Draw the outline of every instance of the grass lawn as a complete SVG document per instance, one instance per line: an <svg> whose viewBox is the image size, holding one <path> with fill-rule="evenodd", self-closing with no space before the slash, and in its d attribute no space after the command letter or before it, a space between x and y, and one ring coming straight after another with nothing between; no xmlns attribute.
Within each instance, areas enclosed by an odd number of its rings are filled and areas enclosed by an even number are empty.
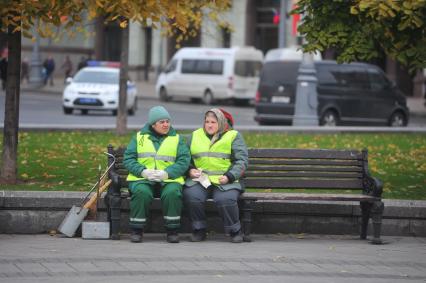
<svg viewBox="0 0 426 283"><path fill-rule="evenodd" d="M128 144L131 136L118 137L109 132L58 132L20 132L19 139L18 177L24 182L19 185L0 185L1 190L27 190L84 191L89 189L96 182L99 171L98 166L102 165L102 172L106 167L106 157L103 153L109 143L115 146ZM384 198L426 200L426 134L389 134L385 133L377 134L293 134L244 132L244 137L249 147L292 148L320 148L343 149L349 148L356 149L369 148L369 165L372 175L384 181Z"/></svg>

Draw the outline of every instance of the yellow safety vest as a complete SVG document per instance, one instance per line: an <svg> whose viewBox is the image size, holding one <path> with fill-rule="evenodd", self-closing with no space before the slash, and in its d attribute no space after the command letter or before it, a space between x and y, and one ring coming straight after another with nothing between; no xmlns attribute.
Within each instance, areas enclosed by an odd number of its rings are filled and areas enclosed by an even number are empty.
<svg viewBox="0 0 426 283"><path fill-rule="evenodd" d="M138 131L137 136L137 151L138 157L137 161L148 169L152 169L163 170L169 166L175 163L179 141L179 135L173 136L167 136L163 141L158 150L156 151L153 143L149 137L151 137L147 134L142 135ZM145 178L128 173L127 181L145 180ZM174 179L168 179L163 182L176 182L184 185L184 180L183 176Z"/></svg>
<svg viewBox="0 0 426 283"><path fill-rule="evenodd" d="M219 177L228 171L231 165L231 156L232 144L237 135L238 131L232 130L227 132L217 141L210 147L210 140L205 133L203 127L193 132L190 150L196 168L201 169L209 176L209 179L212 184L219 185Z"/></svg>

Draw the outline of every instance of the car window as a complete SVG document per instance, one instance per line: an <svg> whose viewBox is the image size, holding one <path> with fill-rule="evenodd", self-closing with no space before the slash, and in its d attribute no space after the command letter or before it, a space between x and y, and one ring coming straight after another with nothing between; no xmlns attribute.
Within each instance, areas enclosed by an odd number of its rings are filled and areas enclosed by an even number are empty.
<svg viewBox="0 0 426 283"><path fill-rule="evenodd" d="M343 73L342 71L342 76L345 76L346 83L348 88L365 90L370 88L368 75L365 69L366 68L358 67L348 67Z"/></svg>
<svg viewBox="0 0 426 283"><path fill-rule="evenodd" d="M175 71L177 64L177 60L172 60L172 62L171 60L167 66L166 66L164 70L166 73Z"/></svg>
<svg viewBox="0 0 426 283"><path fill-rule="evenodd" d="M223 60L214 60L200 59L202 60L196 59L192 60L190 59L186 59L182 61L182 73L193 74L210 74L219 75L223 73Z"/></svg>
<svg viewBox="0 0 426 283"><path fill-rule="evenodd" d="M211 74L215 74L220 75L223 73L223 63L225 63L221 60L210 60L211 62L210 68Z"/></svg>
<svg viewBox="0 0 426 283"><path fill-rule="evenodd" d="M197 60L195 71L196 73L207 74L209 73L210 69L210 64L209 60Z"/></svg>
<svg viewBox="0 0 426 283"><path fill-rule="evenodd" d="M370 85L372 90L383 90L389 87L390 84L388 80L383 73L376 69L368 69L368 73L370 81Z"/></svg>
<svg viewBox="0 0 426 283"><path fill-rule="evenodd" d="M182 65L181 72L184 73L194 73L195 71L196 60L193 60L185 59L183 60L182 61Z"/></svg>
<svg viewBox="0 0 426 283"><path fill-rule="evenodd" d="M271 85L294 84L296 83L299 64L299 62L268 62L263 65L261 72L260 79L260 83L266 85Z"/></svg>
<svg viewBox="0 0 426 283"><path fill-rule="evenodd" d="M247 61L239 60L235 62L235 64L234 71L236 75L246 77L258 77L262 66L262 63L258 61Z"/></svg>
<svg viewBox="0 0 426 283"><path fill-rule="evenodd" d="M320 84L318 85L331 87L332 86L339 86L341 83L342 85L341 78L339 75L339 71L337 70L336 66L332 65L320 65L316 67L317 71L316 76L317 74L318 84Z"/></svg>
<svg viewBox="0 0 426 283"><path fill-rule="evenodd" d="M361 67L357 66L343 65L318 65L317 68L317 72L318 84L322 86L333 86L354 89L369 89L369 80L368 75L365 69Z"/></svg>
<svg viewBox="0 0 426 283"><path fill-rule="evenodd" d="M119 77L118 72L114 72L92 71L81 71L76 74L76 75L73 80L73 82L80 83L90 83L109 84L118 84L119 82Z"/></svg>

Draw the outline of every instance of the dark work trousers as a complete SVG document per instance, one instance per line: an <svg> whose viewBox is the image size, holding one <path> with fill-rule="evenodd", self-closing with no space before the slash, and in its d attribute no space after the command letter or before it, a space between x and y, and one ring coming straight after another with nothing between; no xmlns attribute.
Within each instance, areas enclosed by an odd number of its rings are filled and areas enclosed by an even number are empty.
<svg viewBox="0 0 426 283"><path fill-rule="evenodd" d="M160 195L164 220L166 229L176 229L180 228L180 222L182 206L182 185L174 182L168 183L160 183L153 185L141 182L129 182L129 188L131 192L129 225L131 229L143 229L146 223L150 206L154 197L154 191L160 187L161 191Z"/></svg>
<svg viewBox="0 0 426 283"><path fill-rule="evenodd" d="M238 199L240 191L235 189L223 191L214 186L210 187L206 189L198 183L190 187L185 186L183 191L184 203L188 211L190 219L192 223L192 230L206 229L206 224L205 203L208 198L213 198L219 213L223 221L225 233L228 234L232 232L236 232L240 230L241 226L239 218Z"/></svg>

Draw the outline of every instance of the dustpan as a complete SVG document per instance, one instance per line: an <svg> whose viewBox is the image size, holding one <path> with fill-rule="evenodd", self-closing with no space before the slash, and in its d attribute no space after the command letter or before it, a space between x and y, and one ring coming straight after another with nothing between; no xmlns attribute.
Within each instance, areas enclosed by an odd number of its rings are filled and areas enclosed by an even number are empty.
<svg viewBox="0 0 426 283"><path fill-rule="evenodd" d="M89 210L88 208L81 207L74 205L72 207L60 225L58 229L58 231L65 235L69 237L73 237L76 231L81 223L87 215Z"/></svg>

